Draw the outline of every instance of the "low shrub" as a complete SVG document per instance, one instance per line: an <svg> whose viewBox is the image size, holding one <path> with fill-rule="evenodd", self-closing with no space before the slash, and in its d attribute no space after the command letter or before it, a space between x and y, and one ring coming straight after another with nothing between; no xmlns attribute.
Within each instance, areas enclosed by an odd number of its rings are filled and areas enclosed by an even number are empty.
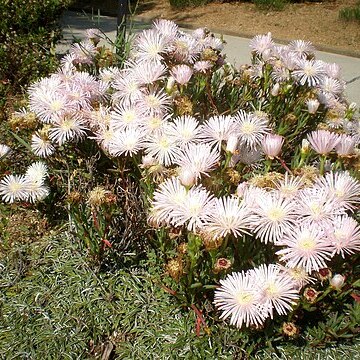
<svg viewBox="0 0 360 360"><path fill-rule="evenodd" d="M360 1L353 7L349 7L342 9L339 11L339 15L340 19L343 19L349 21L356 21L360 22Z"/></svg>
<svg viewBox="0 0 360 360"><path fill-rule="evenodd" d="M56 68L57 62L54 51L55 43L60 39L61 31L58 21L62 12L69 4L72 0L32 0L28 1L22 0L16 0L12 1L0 0L0 13L5 14L0 24L0 60L1 64L0 73L0 89L1 109L4 110L6 105L11 108L16 97L16 94L20 92L30 83L38 78L47 74Z"/></svg>
<svg viewBox="0 0 360 360"><path fill-rule="evenodd" d="M212 1L210 0L169 0L171 6L172 6L176 8L181 8L195 6L199 6L204 5Z"/></svg>

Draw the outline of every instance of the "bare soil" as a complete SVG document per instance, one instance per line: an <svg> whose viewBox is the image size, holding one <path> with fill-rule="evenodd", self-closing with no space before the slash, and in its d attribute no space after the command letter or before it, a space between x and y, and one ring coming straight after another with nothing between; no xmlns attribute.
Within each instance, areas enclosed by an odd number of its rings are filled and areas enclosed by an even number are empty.
<svg viewBox="0 0 360 360"><path fill-rule="evenodd" d="M320 50L327 50L354 56L360 57L360 23L355 21L346 21L339 18L339 10L346 7L353 7L358 0L341 0L318 2L307 2L287 5L282 11L269 11L259 10L255 5L248 2L212 3L204 6L181 9L175 9L171 7L168 0L142 0L137 13L140 17L148 19L161 18L173 20L180 24L193 27L206 27L214 32L251 37L258 34L272 33L273 38L282 41L298 39L309 40Z"/></svg>

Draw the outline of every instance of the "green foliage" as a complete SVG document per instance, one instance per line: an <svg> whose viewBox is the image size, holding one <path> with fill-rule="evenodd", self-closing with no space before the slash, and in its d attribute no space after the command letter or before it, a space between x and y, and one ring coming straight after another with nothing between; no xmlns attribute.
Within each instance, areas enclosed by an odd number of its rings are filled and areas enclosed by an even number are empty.
<svg viewBox="0 0 360 360"><path fill-rule="evenodd" d="M358 2L357 2L355 6L342 9L339 11L339 15L340 19L343 19L349 21L356 21L360 22L360 1Z"/></svg>
<svg viewBox="0 0 360 360"><path fill-rule="evenodd" d="M260 9L263 10L273 10L278 11L283 10L287 3L288 5L289 1L290 0L253 0L254 4Z"/></svg>
<svg viewBox="0 0 360 360"><path fill-rule="evenodd" d="M4 0L0 0L0 14L7 14L3 18L0 25L0 60L1 64L0 73L0 108L4 107L6 103L11 106L14 97L26 86L38 78L47 74L57 66L57 60L54 53L54 45L60 38L60 27L58 21L63 9L70 4L71 0L29 0L31 1L19 0L10 1Z"/></svg>
<svg viewBox="0 0 360 360"><path fill-rule="evenodd" d="M216 360L247 359L307 359L311 357L331 359L346 359L357 353L358 345L341 344L334 348L321 349L301 348L295 343L285 345L280 342L278 348L272 348L265 344L255 332L240 331L214 323L213 318L207 317L208 330L197 335L196 330L195 314L179 308L173 298L160 287L155 274L161 274L162 269L152 261L144 261L137 267L103 273L89 267L87 257L82 254L75 239L63 232L55 236L48 237L34 243L15 246L0 258L0 357L5 359L12 358L34 358L44 357L48 359L97 359L107 354L116 359L211 359ZM359 306L355 305L353 310L348 309L349 319L355 312L359 317ZM327 319L327 323L337 323L338 319ZM255 350L260 351L255 355L249 355Z"/></svg>
<svg viewBox="0 0 360 360"><path fill-rule="evenodd" d="M169 0L171 6L175 7L176 8L181 8L195 6L199 6L204 5L212 1L206 0Z"/></svg>

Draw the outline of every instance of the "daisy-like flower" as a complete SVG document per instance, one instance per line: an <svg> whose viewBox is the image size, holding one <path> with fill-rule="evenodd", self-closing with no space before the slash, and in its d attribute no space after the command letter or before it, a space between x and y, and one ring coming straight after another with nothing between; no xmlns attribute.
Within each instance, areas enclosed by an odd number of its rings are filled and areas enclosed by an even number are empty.
<svg viewBox="0 0 360 360"><path fill-rule="evenodd" d="M135 127L141 125L144 119L143 113L141 111L135 104L130 104L124 103L126 104L120 104L116 105L114 109L110 114L111 118L110 123L111 128L115 130L121 130L125 129L129 127Z"/></svg>
<svg viewBox="0 0 360 360"><path fill-rule="evenodd" d="M152 134L158 132L160 132L166 129L166 134L169 134L173 138L173 134L172 130L167 131L169 127L168 126L170 122L171 116L172 115L168 115L161 113L155 113L145 116L144 116L142 125L144 129L148 134Z"/></svg>
<svg viewBox="0 0 360 360"><path fill-rule="evenodd" d="M190 64L194 62L198 56L198 51L197 40L190 35L183 33L175 39L173 43L173 49L172 53L175 59L180 62L190 63Z"/></svg>
<svg viewBox="0 0 360 360"><path fill-rule="evenodd" d="M187 195L183 202L179 206L173 210L171 223L176 227L181 226L187 224L187 229L190 231L195 232L203 227L208 221L213 208L213 197L203 186L199 185L195 187L192 187L187 193Z"/></svg>
<svg viewBox="0 0 360 360"><path fill-rule="evenodd" d="M100 68L99 71L99 79L104 82L107 83L112 83L116 78L120 76L121 73L119 68L114 66L109 66L111 67L104 68Z"/></svg>
<svg viewBox="0 0 360 360"><path fill-rule="evenodd" d="M255 276L261 289L262 302L269 310L269 314L272 320L273 318L273 310L274 308L279 315L286 315L291 310L296 301L299 297L299 293L296 289L296 283L286 272L282 271L280 265L272 264L267 265L263 264L253 270Z"/></svg>
<svg viewBox="0 0 360 360"><path fill-rule="evenodd" d="M295 284L295 289L299 291L306 285L310 283L315 283L316 279L310 276L306 270L302 267L298 267L288 268L284 266L280 265L279 265L282 271L289 275Z"/></svg>
<svg viewBox="0 0 360 360"><path fill-rule="evenodd" d="M187 196L187 191L185 187L181 184L178 178L172 177L160 184L159 188L155 190L151 204L151 219L159 224L163 222L169 224L172 222L174 210L180 206L185 200Z"/></svg>
<svg viewBox="0 0 360 360"><path fill-rule="evenodd" d="M8 146L4 144L0 144L0 159L4 158L11 152L11 148Z"/></svg>
<svg viewBox="0 0 360 360"><path fill-rule="evenodd" d="M76 110L75 104L69 101L64 92L64 85L57 79L53 78L41 79L38 83L33 84L29 89L29 102L30 110L36 114L42 122L47 123L52 122L54 116L63 114L67 111Z"/></svg>
<svg viewBox="0 0 360 360"><path fill-rule="evenodd" d="M257 237L263 242L268 243L269 241L276 244L283 236L292 232L296 226L297 220L297 216L294 211L295 209L295 203L290 199L284 198L276 191L267 194L256 201L257 206L252 209L253 215L251 226Z"/></svg>
<svg viewBox="0 0 360 360"><path fill-rule="evenodd" d="M323 189L330 198L333 197L339 204L339 206L351 211L355 210L358 206L360 202L360 182L354 178L347 172L331 172L322 177L318 178L315 184L316 188Z"/></svg>
<svg viewBox="0 0 360 360"><path fill-rule="evenodd" d="M230 233L236 237L242 236L244 233L248 233L249 225L251 218L249 210L244 203L240 202L238 198L230 197L223 197L214 199L214 207L210 215L209 219L204 228L206 232L211 233L215 238L224 237Z"/></svg>
<svg viewBox="0 0 360 360"><path fill-rule="evenodd" d="M64 93L66 93L66 96L73 105L74 106L79 109L91 110L91 108L92 108L90 103L91 99L91 94L87 91L85 91L83 87L79 84L75 82L71 82L65 85Z"/></svg>
<svg viewBox="0 0 360 360"><path fill-rule="evenodd" d="M230 324L240 328L244 325L249 326L261 326L268 315L268 308L261 303L262 299L262 295L253 273L247 272L236 272L228 275L224 280L220 280L220 286L215 290L214 299L214 303L217 308L222 311L220 318L222 319L226 319L230 317Z"/></svg>
<svg viewBox="0 0 360 360"><path fill-rule="evenodd" d="M178 33L178 25L174 22L169 20L161 19L156 19L153 24L154 28L170 42L174 40L176 37Z"/></svg>
<svg viewBox="0 0 360 360"><path fill-rule="evenodd" d="M325 63L324 66L324 68L326 76L336 79L340 79L341 77L341 68L338 64L334 63Z"/></svg>
<svg viewBox="0 0 360 360"><path fill-rule="evenodd" d="M31 148L35 155L42 157L47 157L54 153L55 149L55 148L51 142L48 137L43 134L37 133L36 133L32 135L31 142Z"/></svg>
<svg viewBox="0 0 360 360"><path fill-rule="evenodd" d="M352 254L356 252L360 251L360 226L356 220L346 215L335 217L333 221L333 226L327 230L327 234L330 242L334 249L333 254L340 254L344 258L346 254Z"/></svg>
<svg viewBox="0 0 360 360"><path fill-rule="evenodd" d="M353 155L355 152L355 148L357 144L356 141L355 137L354 137L350 135L343 134L339 134L340 139L338 143L335 147L335 149L336 153L340 156L346 156Z"/></svg>
<svg viewBox="0 0 360 360"><path fill-rule="evenodd" d="M286 266L290 268L303 267L310 274L313 270L318 271L323 268L327 267L326 261L331 260L333 248L325 236L324 232L316 225L310 226L312 225L305 226L303 225L296 229L292 232L281 238L281 245L286 247L276 252L276 254L280 256L281 261L286 262Z"/></svg>
<svg viewBox="0 0 360 360"><path fill-rule="evenodd" d="M170 72L171 76L175 79L175 81L181 85L183 85L187 84L190 80L192 76L193 72L192 68L187 65L183 64L181 65L177 65L172 68Z"/></svg>
<svg viewBox="0 0 360 360"><path fill-rule="evenodd" d="M133 75L135 79L140 86L144 85L153 84L157 81L163 79L166 72L166 66L161 63L155 63L147 61L143 61L136 65L136 66L133 70Z"/></svg>
<svg viewBox="0 0 360 360"><path fill-rule="evenodd" d="M261 144L264 154L271 159L273 159L278 156L281 152L282 147L284 142L284 137L276 134L268 134L264 136L264 137Z"/></svg>
<svg viewBox="0 0 360 360"><path fill-rule="evenodd" d="M170 106L171 100L163 90L156 91L147 91L143 93L139 98L137 104L140 110L146 115L161 114L166 113Z"/></svg>
<svg viewBox="0 0 360 360"><path fill-rule="evenodd" d="M205 37L203 41L203 45L205 48L209 48L219 51L223 50L224 46L224 41L221 40L221 39L211 35L209 35Z"/></svg>
<svg viewBox="0 0 360 360"><path fill-rule="evenodd" d="M65 143L72 140L76 141L82 138L86 133L87 128L85 124L83 119L78 115L74 113L72 114L69 113L62 116L58 116L54 117L54 121L51 128L49 130L49 139L61 145Z"/></svg>
<svg viewBox="0 0 360 360"><path fill-rule="evenodd" d="M165 36L155 29L149 29L141 32L138 36L135 41L136 55L137 61L143 61L160 62L163 58L163 54L168 52L170 50L170 46L169 39Z"/></svg>
<svg viewBox="0 0 360 360"><path fill-rule="evenodd" d="M197 72L205 73L212 68L212 66L211 62L204 60L206 61L196 61L194 64L194 70Z"/></svg>
<svg viewBox="0 0 360 360"><path fill-rule="evenodd" d="M112 86L116 91L112 95L112 99L114 103L123 102L129 103L134 102L139 99L142 95L144 90L140 84L138 79L134 74L134 70L126 74L122 74L122 76L118 76L113 80Z"/></svg>
<svg viewBox="0 0 360 360"><path fill-rule="evenodd" d="M333 132L332 132L325 130L316 130L318 131L313 131L308 134L307 138L311 146L318 154L325 155L331 152L339 142L340 140L339 135Z"/></svg>
<svg viewBox="0 0 360 360"><path fill-rule="evenodd" d="M26 180L26 186L27 198L26 200L31 202L33 203L37 201L43 200L49 194L49 190L48 187L43 184L43 178L42 180L38 179L40 174L34 175L36 174L31 174L31 176L27 175L25 175ZM36 171L33 169L31 169L31 173L32 172Z"/></svg>
<svg viewBox="0 0 360 360"><path fill-rule="evenodd" d="M296 207L294 212L297 214L299 222L321 227L330 225L334 216L342 214L344 211L339 200L334 197L326 188L318 186L313 188L306 188L300 191L297 196Z"/></svg>
<svg viewBox="0 0 360 360"><path fill-rule="evenodd" d="M100 30L96 28L91 28L86 30L85 34L88 39L93 41L95 45L99 43L101 39L103 34L102 34L101 30Z"/></svg>
<svg viewBox="0 0 360 360"><path fill-rule="evenodd" d="M38 184L38 185L42 185L45 179L48 175L48 169L46 165L42 162L38 161L29 166L25 174L25 177L32 182L34 182Z"/></svg>
<svg viewBox="0 0 360 360"><path fill-rule="evenodd" d="M0 194L4 202L11 203L18 200L27 200L28 196L28 181L24 175L6 175L0 182Z"/></svg>
<svg viewBox="0 0 360 360"><path fill-rule="evenodd" d="M166 133L175 138L177 143L180 147L184 147L190 143L197 141L200 130L199 126L199 122L193 117L188 115L184 115L174 119L173 121L169 122L166 128Z"/></svg>
<svg viewBox="0 0 360 360"><path fill-rule="evenodd" d="M294 41L290 41L289 46L288 44L289 51L293 52L302 57L310 56L314 55L315 49L315 48L310 41L298 40L292 40Z"/></svg>
<svg viewBox="0 0 360 360"><path fill-rule="evenodd" d="M293 71L293 76L298 80L301 85L307 85L313 87L319 84L322 80L324 76L324 62L317 60L312 60L300 59L298 62L298 69Z"/></svg>
<svg viewBox="0 0 360 360"><path fill-rule="evenodd" d="M202 126L199 135L203 142L205 142L213 146L217 145L220 151L221 148L221 142L228 140L228 137L235 132L235 126L233 118L230 116L226 116L220 115L218 116L213 116L206 120Z"/></svg>
<svg viewBox="0 0 360 360"><path fill-rule="evenodd" d="M300 189L304 186L302 177L297 177L290 175L287 173L285 173L284 178L280 180L275 181L274 183L281 196L285 198L294 198L297 194Z"/></svg>
<svg viewBox="0 0 360 360"><path fill-rule="evenodd" d="M104 95L107 90L108 86L105 82L99 82L96 77L84 71L80 72L74 72L74 76L71 80L81 88L83 92L89 94L91 101L101 99ZM69 110L66 111L69 112Z"/></svg>
<svg viewBox="0 0 360 360"><path fill-rule="evenodd" d="M274 47L274 42L273 42L271 33L269 32L268 34L264 35L257 35L252 39L251 40L249 44L251 51L257 54L262 56L264 55L268 56L270 54Z"/></svg>
<svg viewBox="0 0 360 360"><path fill-rule="evenodd" d="M176 139L162 132L158 132L160 133L155 133L149 136L148 140L145 145L145 152L149 155L154 158L162 165L169 166L174 163L174 161L179 155L181 150L180 149L176 142Z"/></svg>
<svg viewBox="0 0 360 360"><path fill-rule="evenodd" d="M92 41L88 40L86 40L79 43L77 43L73 44L70 49L70 54L74 55L73 61L72 59L73 64L92 64L94 61L95 56L97 51Z"/></svg>
<svg viewBox="0 0 360 360"><path fill-rule="evenodd" d="M240 143L252 149L256 148L261 142L263 138L269 131L268 122L266 118L260 117L254 114L250 113L241 110L234 115L234 119L236 126L236 132L239 137Z"/></svg>
<svg viewBox="0 0 360 360"><path fill-rule="evenodd" d="M337 79L332 78L330 77L324 76L319 84L319 86L320 90L326 93L337 96L343 92L344 90L344 84L342 83Z"/></svg>
<svg viewBox="0 0 360 360"><path fill-rule="evenodd" d="M145 144L144 134L141 128L137 127L128 127L124 129L115 132L113 136L111 141L110 141L108 149L110 154L117 157L123 154L132 156L137 153L144 148Z"/></svg>

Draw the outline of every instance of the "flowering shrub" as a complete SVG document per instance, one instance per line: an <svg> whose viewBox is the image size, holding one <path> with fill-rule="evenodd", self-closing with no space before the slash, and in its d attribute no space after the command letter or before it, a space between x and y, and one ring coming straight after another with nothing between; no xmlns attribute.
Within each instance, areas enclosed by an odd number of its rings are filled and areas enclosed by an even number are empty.
<svg viewBox="0 0 360 360"><path fill-rule="evenodd" d="M252 62L236 70L222 55L223 42L203 28L184 34L172 21L158 20L152 28L139 33L132 45L129 58L119 67L113 66L112 54L97 46L99 33L88 31L88 39L74 46L63 59L57 72L32 84L29 89L29 107L14 115L20 122L35 114L39 126L30 139L33 153L46 161L52 174L52 184L64 189L72 227L96 261L104 262L108 253L126 256L126 251L142 251L147 239L149 257L162 264L164 272L156 277L163 287L183 304L193 309L198 317L197 332L201 326L208 332L204 317L226 319L238 328L246 327L270 335L282 333L289 338L296 338L303 326L303 338L317 344L355 336L359 319L358 266L354 266L360 247L360 228L358 222L358 206L360 201L359 164L359 121L354 103L349 105L343 95L345 85L338 66L315 59L313 45L300 39L282 47L274 44L270 34L256 36L250 43ZM6 175L0 182L0 194L5 202L20 200L37 200L45 195L42 176L37 188L30 191L24 177ZM332 331L317 331L316 320L325 328L331 327ZM336 317L342 307L347 313ZM33 168L44 169L38 162Z"/></svg>

